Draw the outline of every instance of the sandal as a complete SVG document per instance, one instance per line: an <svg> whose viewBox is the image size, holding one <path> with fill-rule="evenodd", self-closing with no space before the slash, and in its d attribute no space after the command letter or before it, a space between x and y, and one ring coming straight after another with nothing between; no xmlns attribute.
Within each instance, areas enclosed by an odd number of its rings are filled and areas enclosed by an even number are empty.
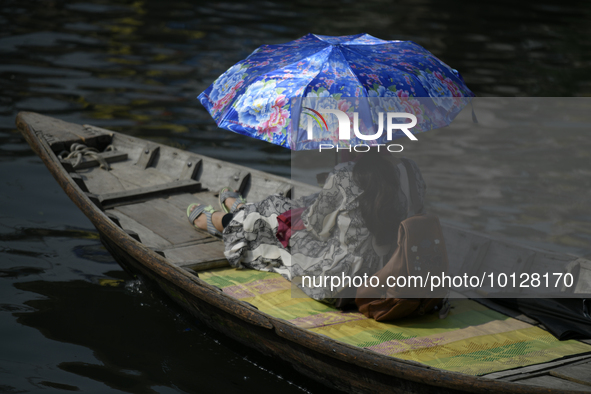
<svg viewBox="0 0 591 394"><path fill-rule="evenodd" d="M220 190L219 195L219 203L222 210L226 213L234 213L237 209L238 205L248 203L238 192L232 191L229 187L225 187ZM227 198L234 198L236 199L233 205L228 209L224 203Z"/></svg>
<svg viewBox="0 0 591 394"><path fill-rule="evenodd" d="M188 206L187 211L188 220L195 228L202 229L194 225L194 221L203 213L204 213L206 217L207 229L208 233L221 237L222 233L216 229L212 222L212 215L215 211L211 205L205 206L200 204L194 203ZM195 205L195 209L191 210Z"/></svg>

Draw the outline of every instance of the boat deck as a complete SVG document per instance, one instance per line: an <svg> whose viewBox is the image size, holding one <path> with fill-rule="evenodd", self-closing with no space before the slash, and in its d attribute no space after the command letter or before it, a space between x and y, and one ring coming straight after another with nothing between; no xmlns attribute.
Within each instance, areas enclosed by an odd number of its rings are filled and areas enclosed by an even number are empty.
<svg viewBox="0 0 591 394"><path fill-rule="evenodd" d="M35 114L26 114L20 117L20 129L30 126L38 136L45 135L48 147L57 154L73 142L81 142L99 149L101 157L110 163L110 171L99 167L101 161L86 157L77 165L75 159L61 160L61 164L81 191L104 212L107 217L123 229L128 235L167 259L169 263L195 276L228 266L223 253L223 241L203 231L197 230L187 221L186 209L189 204L195 202L217 206L217 190L228 185L242 192L251 201L257 201L272 193L292 193L291 184L286 179L201 156L193 153L144 141L138 145L138 139L91 126L80 126ZM481 375L484 378L563 390L591 391L591 346L586 351L572 352L557 359L528 366L503 370ZM483 261L491 243L478 240L478 245L462 260L463 264L472 259ZM313 187L301 185L303 190L315 191ZM114 146L115 151L104 151L108 145ZM537 322L529 320L529 324L536 329ZM528 263L531 267L534 258L530 257ZM523 324L529 319L522 316ZM516 319L520 318L518 314L512 313ZM531 252L537 256L542 255L538 252ZM583 342L571 341L586 346Z"/></svg>

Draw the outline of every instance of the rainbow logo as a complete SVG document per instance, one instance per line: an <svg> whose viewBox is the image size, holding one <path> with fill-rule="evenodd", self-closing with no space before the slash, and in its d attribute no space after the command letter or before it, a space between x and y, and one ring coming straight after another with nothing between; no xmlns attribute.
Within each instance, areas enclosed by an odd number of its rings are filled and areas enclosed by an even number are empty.
<svg viewBox="0 0 591 394"><path fill-rule="evenodd" d="M309 116L316 121L319 127L322 128L322 123L321 125L320 120L322 120L322 122L326 128L327 131L328 129L328 127L326 122L323 116L317 111L311 108L305 107L304 108L306 109L314 113L312 114L305 112L304 113Z"/></svg>

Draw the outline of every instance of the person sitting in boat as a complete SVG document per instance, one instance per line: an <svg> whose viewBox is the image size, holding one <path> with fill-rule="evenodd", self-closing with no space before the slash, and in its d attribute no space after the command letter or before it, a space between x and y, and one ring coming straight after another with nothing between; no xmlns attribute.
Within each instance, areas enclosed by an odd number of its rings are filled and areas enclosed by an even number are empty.
<svg viewBox="0 0 591 394"><path fill-rule="evenodd" d="M414 176L419 198L422 204L426 189L420 170L414 161L406 159L411 163L412 174L408 174L402 161L389 153L384 154L372 150L357 155L356 160L338 164L329 175L321 191L310 196L292 200L281 195L272 195L257 203L248 203L237 193L225 188L220 192L219 200L222 211L216 211L210 206L191 204L187 210L189 221L196 227L222 237L225 244L225 255L231 266L279 273L290 281L301 281L302 276L313 277L316 284L321 283L326 276L372 274L384 266L388 254L396 243L399 225L405 219L413 214L409 208L408 176ZM338 297L343 297L343 288L334 289L329 286L309 286L298 282L299 287L310 297L330 303Z"/></svg>

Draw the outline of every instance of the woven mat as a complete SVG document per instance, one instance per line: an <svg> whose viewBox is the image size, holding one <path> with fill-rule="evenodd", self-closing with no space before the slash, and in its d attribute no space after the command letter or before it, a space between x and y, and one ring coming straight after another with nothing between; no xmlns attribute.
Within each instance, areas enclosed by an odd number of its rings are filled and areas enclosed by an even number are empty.
<svg viewBox="0 0 591 394"><path fill-rule="evenodd" d="M566 356L591 352L591 346L577 341L559 341L549 333L539 328L491 310L473 301L464 299L451 300L452 308L447 318L442 320L435 315L404 319L391 323L380 323L368 318L357 312L343 312L317 301L304 297L292 297L291 284L278 274L251 270L238 270L231 267L198 273L201 279L222 289L225 293L255 306L261 311L309 330L349 344L372 350L385 355L418 362L442 369L474 375L480 375L513 368L547 362Z"/></svg>

